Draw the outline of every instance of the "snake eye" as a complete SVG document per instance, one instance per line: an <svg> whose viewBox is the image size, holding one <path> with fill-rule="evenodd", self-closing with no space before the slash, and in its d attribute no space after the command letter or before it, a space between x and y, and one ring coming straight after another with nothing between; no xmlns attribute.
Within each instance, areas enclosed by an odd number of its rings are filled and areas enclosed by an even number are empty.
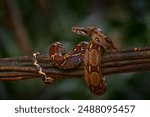
<svg viewBox="0 0 150 117"><path fill-rule="evenodd" d="M112 40L108 37L105 38L106 42L107 43L112 43Z"/></svg>

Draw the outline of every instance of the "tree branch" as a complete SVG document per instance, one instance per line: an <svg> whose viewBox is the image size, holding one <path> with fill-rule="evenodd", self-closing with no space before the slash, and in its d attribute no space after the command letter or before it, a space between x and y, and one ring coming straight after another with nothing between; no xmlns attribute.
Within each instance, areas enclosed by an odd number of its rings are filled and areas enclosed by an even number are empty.
<svg viewBox="0 0 150 117"><path fill-rule="evenodd" d="M144 47L146 48L141 48L140 50L136 48L115 52L105 53L102 56L102 71L103 75L108 75L122 73L132 72L145 71L150 70L150 47ZM33 57L31 54L30 56L26 56L10 58L1 58L0 61L0 80L20 80L32 78L36 78L40 77L40 76L37 71L37 70L33 65ZM50 60L48 55L46 53L45 55L41 55L37 56L38 64L40 64L40 65L45 73L49 76L50 76L55 79L61 77L66 77L71 78L76 77L80 77L84 75L84 71L83 64L76 68L67 70L60 69L55 67Z"/></svg>

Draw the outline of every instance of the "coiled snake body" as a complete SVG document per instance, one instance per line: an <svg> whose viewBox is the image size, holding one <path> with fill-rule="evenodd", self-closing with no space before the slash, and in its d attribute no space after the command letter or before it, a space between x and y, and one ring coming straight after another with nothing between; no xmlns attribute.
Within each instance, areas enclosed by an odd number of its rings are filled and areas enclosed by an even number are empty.
<svg viewBox="0 0 150 117"><path fill-rule="evenodd" d="M56 42L51 45L49 49L49 53L51 61L55 64L56 67L63 69L69 69L77 67L79 64L83 62L83 57L85 53L86 47L87 49L88 42L82 41L84 42L81 42L78 44L77 45L73 50L68 53L67 54L63 46L60 42Z"/></svg>
<svg viewBox="0 0 150 117"><path fill-rule="evenodd" d="M49 51L50 57L53 63L59 68L65 69L69 69L73 68L77 66L83 61L84 61L84 72L85 76L84 78L86 82L87 85L91 91L93 93L97 95L101 95L105 92L106 88L105 78L103 77L101 67L101 57L104 52L109 52L115 50L115 48L110 38L105 35L104 34L101 30L101 29L94 27L73 27L72 30L75 33L85 36L91 36L92 38L90 42L89 43L85 42L82 42L77 45L72 51L67 54L65 54L65 51L61 43L57 42L51 45Z"/></svg>

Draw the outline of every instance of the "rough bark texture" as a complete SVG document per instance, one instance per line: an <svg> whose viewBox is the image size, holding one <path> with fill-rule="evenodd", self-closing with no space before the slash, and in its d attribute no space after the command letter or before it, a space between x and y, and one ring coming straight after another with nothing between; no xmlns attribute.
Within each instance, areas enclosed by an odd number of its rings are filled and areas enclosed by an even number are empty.
<svg viewBox="0 0 150 117"><path fill-rule="evenodd" d="M136 48L120 51L116 52L106 53L102 55L102 71L103 75L108 75L120 73L134 72L150 70L150 47L147 47L143 48L139 49L141 50L135 49ZM10 58L1 58L0 61L0 80L20 80L32 78L39 78L40 76L37 71L37 70L33 65L33 56L31 55L27 56L18 57ZM38 64L42 67L44 72L49 76L53 77L54 79L64 77L70 78L77 77L75 78L83 76L84 72L83 66L82 62L80 66L73 69L66 70L60 69L55 67L50 60L48 55L46 54L44 55L39 55L37 56Z"/></svg>

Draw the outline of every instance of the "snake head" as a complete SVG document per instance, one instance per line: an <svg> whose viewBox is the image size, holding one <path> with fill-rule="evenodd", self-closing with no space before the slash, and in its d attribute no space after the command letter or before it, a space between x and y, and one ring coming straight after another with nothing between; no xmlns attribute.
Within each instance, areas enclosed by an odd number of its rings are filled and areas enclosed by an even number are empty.
<svg viewBox="0 0 150 117"><path fill-rule="evenodd" d="M89 26L87 27L72 27L72 32L73 32L80 35L87 36L91 36L94 32L98 32L102 30L100 29L95 27Z"/></svg>

